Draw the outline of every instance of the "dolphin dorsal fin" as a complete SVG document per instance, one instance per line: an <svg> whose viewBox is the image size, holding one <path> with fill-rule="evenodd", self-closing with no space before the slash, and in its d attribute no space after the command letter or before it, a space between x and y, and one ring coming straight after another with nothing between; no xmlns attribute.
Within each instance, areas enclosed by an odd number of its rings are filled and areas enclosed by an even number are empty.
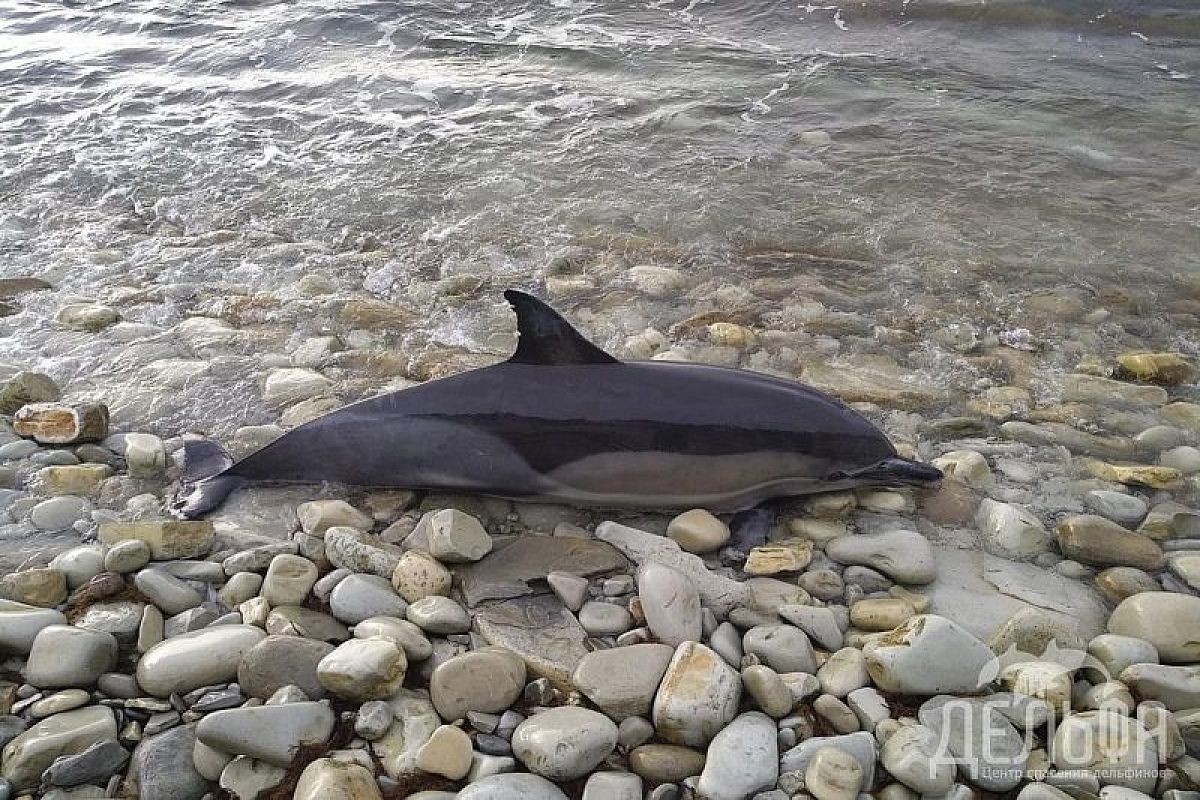
<svg viewBox="0 0 1200 800"><path fill-rule="evenodd" d="M509 363L544 365L579 364L615 364L620 362L588 340L558 313L544 302L524 292L510 289L504 292L504 296L517 315L519 336L516 351L509 359Z"/></svg>

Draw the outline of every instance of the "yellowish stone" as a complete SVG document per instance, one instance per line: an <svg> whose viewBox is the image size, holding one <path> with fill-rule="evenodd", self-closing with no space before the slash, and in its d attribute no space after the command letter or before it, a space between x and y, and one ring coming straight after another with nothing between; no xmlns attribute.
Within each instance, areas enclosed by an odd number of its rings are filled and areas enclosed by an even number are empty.
<svg viewBox="0 0 1200 800"><path fill-rule="evenodd" d="M977 415L999 420L1004 420L1014 416L1015 410L1011 404L983 399L973 398L968 400L966 406L967 410Z"/></svg>
<svg viewBox="0 0 1200 800"><path fill-rule="evenodd" d="M852 624L859 629L869 631L890 631L915 615L915 608L905 600L898 598L868 598L857 602L850 608L850 619Z"/></svg>
<svg viewBox="0 0 1200 800"><path fill-rule="evenodd" d="M1186 402L1175 402L1167 405L1159 410L1161 416L1167 422L1194 432L1200 432L1200 405Z"/></svg>
<svg viewBox="0 0 1200 800"><path fill-rule="evenodd" d="M888 589L888 594L895 598L906 601L914 609L916 613L924 614L930 610L932 603L931 599L927 596L913 591L905 587L898 585L894 585Z"/></svg>
<svg viewBox="0 0 1200 800"><path fill-rule="evenodd" d="M1178 482L1182 476L1179 470L1167 467L1150 465L1116 465L1090 459L1084 464L1088 473L1098 478L1130 485L1143 486L1158 489L1165 489Z"/></svg>
<svg viewBox="0 0 1200 800"><path fill-rule="evenodd" d="M848 535L848 526L843 520L809 517L799 517L788 520L787 525L789 532L794 536L804 538L820 544L827 542L840 536Z"/></svg>
<svg viewBox="0 0 1200 800"><path fill-rule="evenodd" d="M715 345L733 347L739 349L743 349L753 346L758 339L752 330L744 326L728 322L716 322L708 326L708 340Z"/></svg>
<svg viewBox="0 0 1200 800"><path fill-rule="evenodd" d="M92 496L97 492L101 482L113 474L112 468L104 464L81 464L71 465L49 466L37 472L37 482L42 492L51 495L69 495Z"/></svg>
<svg viewBox="0 0 1200 800"><path fill-rule="evenodd" d="M134 539L145 541L150 548L153 560L164 560L201 558L207 555L214 538L213 524L206 520L168 520L164 519L129 522L112 521L100 523L98 537L100 542L111 545L122 541Z"/></svg>
<svg viewBox="0 0 1200 800"><path fill-rule="evenodd" d="M1119 378L1163 385L1175 385L1188 382L1194 374L1194 368L1187 360L1177 353L1156 352L1126 353L1118 357L1118 367L1114 375Z"/></svg>
<svg viewBox="0 0 1200 800"><path fill-rule="evenodd" d="M813 543L806 539L790 539L772 544L755 547L750 552L745 563L744 571L747 575L764 576L788 572L800 572L811 562L813 554Z"/></svg>
<svg viewBox="0 0 1200 800"><path fill-rule="evenodd" d="M52 608L65 600L67 596L67 586L65 574L57 569L47 567L16 571L0 577L0 598L45 608Z"/></svg>

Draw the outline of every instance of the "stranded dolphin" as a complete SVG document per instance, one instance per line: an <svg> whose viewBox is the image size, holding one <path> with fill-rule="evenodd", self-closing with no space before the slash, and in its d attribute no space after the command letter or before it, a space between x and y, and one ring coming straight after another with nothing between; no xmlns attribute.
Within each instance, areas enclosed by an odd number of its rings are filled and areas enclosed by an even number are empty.
<svg viewBox="0 0 1200 800"><path fill-rule="evenodd" d="M516 352L507 361L355 403L299 427L237 463L210 439L186 441L184 473L176 513L197 518L219 505L230 492L246 483L338 483L353 485L460 492L606 508L743 510L772 499L865 486L927 485L942 477L938 469L901 458L881 431L839 401L798 383L757 373L713 366L664 362L621 362L590 342L549 306L525 293L509 289L504 295L517 314L519 338Z"/></svg>

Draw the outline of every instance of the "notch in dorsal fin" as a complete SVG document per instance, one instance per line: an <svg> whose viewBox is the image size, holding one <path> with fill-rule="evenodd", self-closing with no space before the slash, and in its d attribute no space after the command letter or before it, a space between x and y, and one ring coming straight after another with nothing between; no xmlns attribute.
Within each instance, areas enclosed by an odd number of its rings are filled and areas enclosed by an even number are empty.
<svg viewBox="0 0 1200 800"><path fill-rule="evenodd" d="M511 289L504 292L504 296L517 315L519 337L516 351L509 359L509 363L549 365L568 364L614 364L620 362L588 340L552 308L540 300L523 292Z"/></svg>

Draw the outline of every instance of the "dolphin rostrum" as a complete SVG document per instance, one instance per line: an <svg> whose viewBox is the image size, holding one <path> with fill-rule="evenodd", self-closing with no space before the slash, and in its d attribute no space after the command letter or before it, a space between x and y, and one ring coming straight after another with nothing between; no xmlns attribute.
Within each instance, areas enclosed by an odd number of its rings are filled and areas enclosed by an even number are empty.
<svg viewBox="0 0 1200 800"><path fill-rule="evenodd" d="M236 464L213 440L187 440L182 488L174 508L182 517L197 518L219 505L231 491L246 484L335 482L349 485L469 493L603 508L744 510L771 499L865 486L929 485L942 477L938 469L900 457L882 432L840 401L793 381L737 369L668 362L621 362L589 341L548 305L524 292L509 290L504 296L517 314L519 336L517 350L507 361L358 402L296 428Z"/></svg>

